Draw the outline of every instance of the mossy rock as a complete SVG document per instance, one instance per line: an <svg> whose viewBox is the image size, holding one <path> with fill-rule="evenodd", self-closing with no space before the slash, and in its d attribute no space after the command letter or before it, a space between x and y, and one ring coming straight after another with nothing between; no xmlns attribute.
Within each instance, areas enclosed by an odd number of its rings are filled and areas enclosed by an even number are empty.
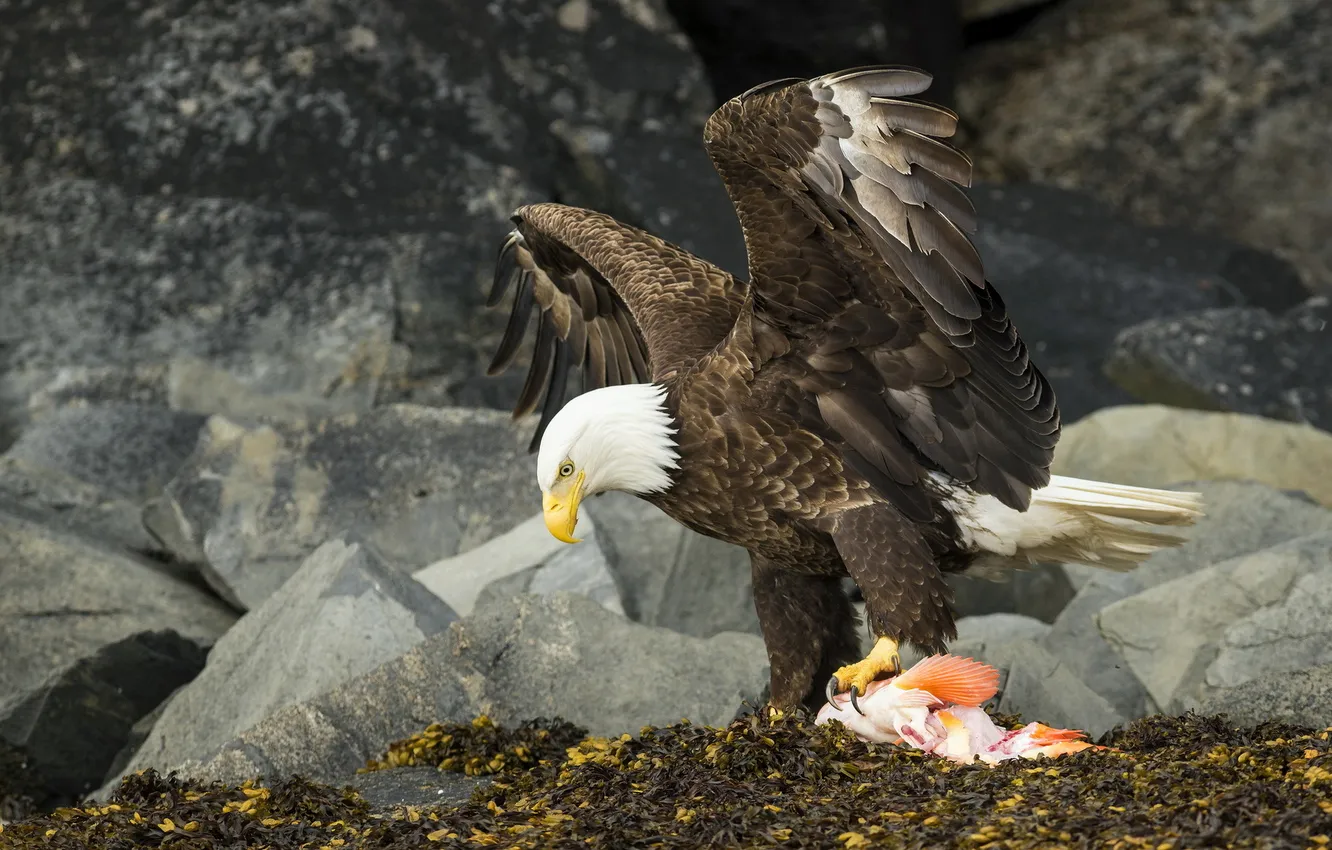
<svg viewBox="0 0 1332 850"><path fill-rule="evenodd" d="M106 806L61 810L4 827L0 846L19 848L222 848L605 847L958 847L966 850L1063 847L1305 847L1325 844L1332 832L1332 733L1272 724L1237 730L1221 718L1193 715L1144 719L1102 741L1115 749L994 766L955 764L908 749L860 742L838 724L817 728L799 714L782 717L751 715L721 729L683 724L614 739L589 738L559 720L503 730L483 718L469 724L432 726L366 767L369 771L432 763L490 778L462 805L375 810L351 788L336 789L292 778L269 785L205 785L147 772L128 777Z"/></svg>

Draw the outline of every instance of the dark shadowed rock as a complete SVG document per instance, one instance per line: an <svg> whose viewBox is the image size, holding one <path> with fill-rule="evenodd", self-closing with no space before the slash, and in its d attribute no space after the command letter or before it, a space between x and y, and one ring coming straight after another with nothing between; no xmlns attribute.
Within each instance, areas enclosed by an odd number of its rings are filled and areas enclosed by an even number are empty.
<svg viewBox="0 0 1332 850"><path fill-rule="evenodd" d="M279 710L332 691L342 683L401 655L426 638L445 630L456 617L446 604L401 572L382 563L362 545L334 539L318 548L284 586L241 619L214 647L202 672L168 702L140 749L120 770L124 774L152 766L173 765L204 757ZM119 784L119 776L114 776L109 787Z"/></svg>
<svg viewBox="0 0 1332 850"><path fill-rule="evenodd" d="M188 682L203 668L206 651L195 642L172 631L138 633L101 647L66 668L54 670L43 683L12 698L0 698L0 737L24 748L34 769L41 775L47 796L71 803L99 784L136 724L175 689Z"/></svg>
<svg viewBox="0 0 1332 850"><path fill-rule="evenodd" d="M1322 0L1257 0L1245 3L1182 3L1171 0L1073 0L1060 4L1018 37L979 51L964 70L959 99L963 112L980 131L975 152L980 176L1043 181L1086 190L1144 221L1217 231L1253 246L1276 250L1293 261L1308 282L1332 286L1332 244L1326 237L1332 221L1332 101L1326 96L1332 61L1326 42L1332 27L1332 6Z"/></svg>
<svg viewBox="0 0 1332 850"><path fill-rule="evenodd" d="M35 772L27 755L19 748L0 738L0 826L27 817L47 802L45 784Z"/></svg>
<svg viewBox="0 0 1332 850"><path fill-rule="evenodd" d="M1317 297L1280 316L1255 308L1216 309L1171 319L1154 319L1122 331L1117 338L1105 371L1116 383L1143 400L1177 406L1248 413L1283 420L1308 423L1332 430L1332 304L1327 297Z"/></svg>
<svg viewBox="0 0 1332 850"><path fill-rule="evenodd" d="M887 63L906 64L926 70L936 77L929 94L936 103L952 103L957 61L962 47L962 23L958 0L848 0L834 5L804 0L766 0L760 4L743 0L666 0L667 6L702 57L719 101L734 97L759 84L789 77L807 78L856 66Z"/></svg>
<svg viewBox="0 0 1332 850"><path fill-rule="evenodd" d="M526 452L531 425L514 426L507 414L496 411L390 405L362 414L350 414L307 425L279 424L247 428L218 416L208 420L197 449L167 489L164 499L146 512L145 522L181 560L199 564L212 587L244 609L253 608L279 588L313 550L332 535L349 532L368 542L392 566L410 571L476 546L529 518L539 495L533 481L534 458Z"/></svg>
<svg viewBox="0 0 1332 850"><path fill-rule="evenodd" d="M1009 571L999 579L965 575L947 576L954 593L953 606L961 617L975 617L989 615L1020 615L1048 623L1052 622L1075 594L1075 589L1061 564L1039 564L1027 569Z"/></svg>
<svg viewBox="0 0 1332 850"><path fill-rule="evenodd" d="M46 526L40 515L15 505L0 504L0 623L0 694L21 698L44 683L49 676L102 649L138 634L171 630L203 647L209 646L232 625L237 616L209 594L170 575L154 562L107 548L85 538Z"/></svg>
<svg viewBox="0 0 1332 850"><path fill-rule="evenodd" d="M643 725L667 725L685 718L700 724L725 725L748 705L759 705L769 677L761 638L729 632L704 640L630 622L585 597L561 592L551 597L525 596L496 600L456 624L449 632L427 639L399 658L346 683L331 693L274 713L206 759L178 765L186 775L233 782L257 775L284 776L294 772L320 781L340 781L383 752L389 742L413 735L433 722L467 722L482 712L507 727L538 717L562 717L596 735L637 734Z"/></svg>
<svg viewBox="0 0 1332 850"><path fill-rule="evenodd" d="M1283 671L1263 674L1239 686L1214 690L1203 701L1199 710L1206 713L1220 713L1228 715L1229 721L1242 727L1273 721L1320 729L1332 727L1332 664L1324 664L1312 668L1291 672Z"/></svg>
<svg viewBox="0 0 1332 850"><path fill-rule="evenodd" d="M963 18L969 23L1019 12L1029 11L1031 7L1052 5L1060 0L962 0L961 7Z"/></svg>
<svg viewBox="0 0 1332 850"><path fill-rule="evenodd" d="M202 665L205 650L235 621L235 614L204 591L167 573L157 564L44 523L41 514L18 505L0 504L0 737L24 747L50 793L65 800L97 784L129 736L132 725L177 687L192 678Z"/></svg>
<svg viewBox="0 0 1332 850"><path fill-rule="evenodd" d="M1099 408L1134 400L1102 373L1118 332L1146 320L1178 316L1208 308L1253 304L1284 311L1308 296L1289 266L1275 258L1222 239L1171 229L1150 229L1134 225L1084 194L1033 184L1006 185L982 184L970 192L981 222L976 237L988 276L1000 293L1034 359L1055 388L1064 421L1070 423Z"/></svg>

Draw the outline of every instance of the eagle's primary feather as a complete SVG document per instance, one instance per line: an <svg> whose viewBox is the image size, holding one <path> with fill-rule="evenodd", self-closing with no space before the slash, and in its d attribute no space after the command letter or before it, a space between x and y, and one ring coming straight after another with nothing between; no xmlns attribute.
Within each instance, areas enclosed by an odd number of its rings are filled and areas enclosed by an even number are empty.
<svg viewBox="0 0 1332 850"><path fill-rule="evenodd" d="M849 574L863 591L874 634L937 651L956 635L946 572L984 565L1018 566L1045 552L1119 568L1179 539L1121 527L1124 499L1147 499L1149 526L1192 521L1197 501L1182 493L1174 501L1091 481L1051 488L1050 464L1061 426L1053 389L1032 361L971 240L977 217L962 187L970 184L971 162L947 142L958 122L950 111L920 100L931 79L922 71L884 65L762 85L722 105L707 122L703 140L742 224L751 276L747 283L652 235L592 211L555 204L523 206L499 255L492 306L517 285L510 320L491 372L510 364L536 311L536 348L515 414L542 411L533 446L541 445L548 522L556 535L569 539L578 501L615 454L650 451L635 429L623 429L623 446L593 423L600 409L623 417L627 397L602 388L651 381L661 392L642 396L642 421L670 421L649 444L675 446L661 468L671 485L636 488L632 476L617 476L615 488L638 493L693 530L743 546L751 552L755 601L772 667L772 703L786 708L816 696L818 680L858 654L854 613L838 582ZM608 393L565 411L567 381L579 369L583 393ZM1033 491L1047 495L1033 511Z"/></svg>

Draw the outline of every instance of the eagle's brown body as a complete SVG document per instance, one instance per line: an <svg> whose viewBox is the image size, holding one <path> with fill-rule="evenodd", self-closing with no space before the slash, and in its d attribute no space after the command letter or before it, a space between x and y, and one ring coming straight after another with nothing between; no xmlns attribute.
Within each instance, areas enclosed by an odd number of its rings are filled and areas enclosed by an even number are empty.
<svg viewBox="0 0 1332 850"><path fill-rule="evenodd" d="M975 226L971 205L957 185L970 182L969 160L942 141L956 126L951 112L910 99L927 88L929 77L907 69L875 68L765 86L722 105L707 124L705 142L746 232L751 282L745 283L678 248L599 213L552 204L523 207L500 258L494 304L515 280L519 285L510 325L492 371L510 363L535 305L540 311L534 360L517 411L531 412L545 395L542 428L564 403L567 370L582 367L584 388L647 380L666 386L681 459L670 489L647 498L697 532L745 547L752 555L755 600L772 664L773 703L786 708L808 698L836 667L859 656L856 617L839 581L849 574L862 590L874 633L937 650L956 634L945 572L965 568L974 554L963 548L939 482L988 495L1017 510L1026 509L1032 489L1045 485L1060 422L1053 391L1028 356L967 235Z"/></svg>

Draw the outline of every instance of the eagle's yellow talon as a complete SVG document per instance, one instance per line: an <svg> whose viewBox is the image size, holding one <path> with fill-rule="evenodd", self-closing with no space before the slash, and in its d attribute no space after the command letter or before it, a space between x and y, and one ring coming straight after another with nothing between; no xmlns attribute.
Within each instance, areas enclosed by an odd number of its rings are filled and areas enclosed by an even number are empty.
<svg viewBox="0 0 1332 850"><path fill-rule="evenodd" d="M899 675L902 671L898 642L890 638L880 637L867 657L859 662L841 667L834 674L839 690L849 691L856 696L863 696L867 691L868 685L883 674Z"/></svg>

